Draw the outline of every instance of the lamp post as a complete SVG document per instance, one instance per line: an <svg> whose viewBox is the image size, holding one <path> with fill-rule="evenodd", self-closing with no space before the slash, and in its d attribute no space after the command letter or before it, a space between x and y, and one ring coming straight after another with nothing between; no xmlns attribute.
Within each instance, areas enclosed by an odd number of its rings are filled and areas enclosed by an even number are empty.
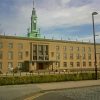
<svg viewBox="0 0 100 100"><path fill-rule="evenodd" d="M94 60L95 70L95 80L97 80L97 64L96 51L96 46L95 35L96 37L95 32L94 19L94 15L95 15L99 14L97 12L93 12L92 15L93 28L93 32L94 44L94 54L95 62Z"/></svg>

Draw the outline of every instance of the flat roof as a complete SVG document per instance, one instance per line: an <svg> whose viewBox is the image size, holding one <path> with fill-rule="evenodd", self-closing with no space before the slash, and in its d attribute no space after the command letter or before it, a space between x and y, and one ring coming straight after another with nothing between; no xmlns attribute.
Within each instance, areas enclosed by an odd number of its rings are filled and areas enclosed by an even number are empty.
<svg viewBox="0 0 100 100"><path fill-rule="evenodd" d="M65 43L70 43L83 44L88 44L91 45L89 44L93 45L95 43L86 42L77 41L73 41L61 40L50 39L40 38L32 38L24 37L16 36L12 36L0 35L0 38L9 39L13 39L26 40L33 41L31 40L36 41L41 41L52 42ZM96 43L98 45L100 45L100 43Z"/></svg>

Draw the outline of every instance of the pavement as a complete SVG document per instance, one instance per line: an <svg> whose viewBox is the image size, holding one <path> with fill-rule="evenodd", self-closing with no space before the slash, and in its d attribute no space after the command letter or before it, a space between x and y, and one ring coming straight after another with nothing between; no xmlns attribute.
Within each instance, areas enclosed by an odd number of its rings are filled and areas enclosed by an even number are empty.
<svg viewBox="0 0 100 100"><path fill-rule="evenodd" d="M21 85L12 85L4 86L0 86L0 100L32 100L32 98L38 94L38 96L41 95L43 95L41 94L49 91L61 90L69 88L74 88L85 87L96 86L100 86L100 80L86 80L84 81L74 81L62 82L46 83L33 84Z"/></svg>

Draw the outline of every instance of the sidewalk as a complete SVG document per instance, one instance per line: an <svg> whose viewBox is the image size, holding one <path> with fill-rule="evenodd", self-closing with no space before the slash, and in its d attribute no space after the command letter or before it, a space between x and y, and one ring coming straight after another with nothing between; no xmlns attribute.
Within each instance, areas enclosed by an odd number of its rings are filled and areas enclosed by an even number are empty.
<svg viewBox="0 0 100 100"><path fill-rule="evenodd" d="M100 85L100 80L87 80L83 81L75 81L63 82L49 83L36 84L39 89L40 87L40 89L45 91L50 90L64 89L68 88L72 88L85 87L92 86L96 86Z"/></svg>
<svg viewBox="0 0 100 100"><path fill-rule="evenodd" d="M27 99L25 100L31 100L29 99L27 97L31 98L32 95L33 97L33 95L41 92L50 91L63 89L72 88L84 87L89 86L97 86L99 85L100 87L100 80L88 80L86 81L75 81L63 82L47 83L34 84L20 85L14 85L4 86L0 86L0 100L24 100L24 98L27 98Z"/></svg>

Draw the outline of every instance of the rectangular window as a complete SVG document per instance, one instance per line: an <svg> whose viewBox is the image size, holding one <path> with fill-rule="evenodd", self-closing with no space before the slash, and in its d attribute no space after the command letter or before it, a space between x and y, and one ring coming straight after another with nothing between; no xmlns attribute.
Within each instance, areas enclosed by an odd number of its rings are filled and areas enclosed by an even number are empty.
<svg viewBox="0 0 100 100"><path fill-rule="evenodd" d="M38 53L39 55L43 55L44 51L43 53L43 45L39 45L38 48Z"/></svg>
<svg viewBox="0 0 100 100"><path fill-rule="evenodd" d="M85 47L84 48L83 46L82 51L85 52Z"/></svg>
<svg viewBox="0 0 100 100"><path fill-rule="evenodd" d="M86 62L83 62L83 67L86 67Z"/></svg>
<svg viewBox="0 0 100 100"><path fill-rule="evenodd" d="M23 44L22 43L18 43L18 49L23 49Z"/></svg>
<svg viewBox="0 0 100 100"><path fill-rule="evenodd" d="M59 46L56 46L56 51L59 51L60 47L59 49Z"/></svg>
<svg viewBox="0 0 100 100"><path fill-rule="evenodd" d="M8 48L11 48L9 49L13 48L13 43L9 43L8 46Z"/></svg>
<svg viewBox="0 0 100 100"><path fill-rule="evenodd" d="M85 54L83 54L82 57L84 60L86 58Z"/></svg>
<svg viewBox="0 0 100 100"><path fill-rule="evenodd" d="M21 60L23 59L23 53L22 52L18 52L18 59Z"/></svg>
<svg viewBox="0 0 100 100"><path fill-rule="evenodd" d="M100 59L100 53L99 55L99 61Z"/></svg>
<svg viewBox="0 0 100 100"><path fill-rule="evenodd" d="M90 61L89 63L89 67L93 66L92 65Z"/></svg>
<svg viewBox="0 0 100 100"><path fill-rule="evenodd" d="M0 62L0 69L2 69L2 62Z"/></svg>
<svg viewBox="0 0 100 100"><path fill-rule="evenodd" d="M67 67L67 62L63 62L63 66L66 67Z"/></svg>
<svg viewBox="0 0 100 100"><path fill-rule="evenodd" d="M77 62L77 67L80 67L80 62Z"/></svg>
<svg viewBox="0 0 100 100"><path fill-rule="evenodd" d="M65 47L64 45L63 50L66 51L67 49L66 45Z"/></svg>
<svg viewBox="0 0 100 100"><path fill-rule="evenodd" d="M60 58L60 53L57 53L56 55L56 59L59 60Z"/></svg>
<svg viewBox="0 0 100 100"><path fill-rule="evenodd" d="M76 59L80 59L80 55L78 54L76 54Z"/></svg>
<svg viewBox="0 0 100 100"><path fill-rule="evenodd" d="M89 52L91 52L91 48L89 46L88 51Z"/></svg>
<svg viewBox="0 0 100 100"><path fill-rule="evenodd" d="M14 52L10 51L8 53L8 59L11 60L13 59L13 53Z"/></svg>
<svg viewBox="0 0 100 100"><path fill-rule="evenodd" d="M25 53L26 57L28 57L29 53L27 50Z"/></svg>
<svg viewBox="0 0 100 100"><path fill-rule="evenodd" d="M77 47L77 51L79 51L79 47Z"/></svg>
<svg viewBox="0 0 100 100"><path fill-rule="evenodd" d="M70 54L70 59L73 59L73 54Z"/></svg>
<svg viewBox="0 0 100 100"><path fill-rule="evenodd" d="M54 52L51 52L51 57L54 57Z"/></svg>
<svg viewBox="0 0 100 100"><path fill-rule="evenodd" d="M66 60L67 58L67 53L64 53L63 55L63 59Z"/></svg>
<svg viewBox="0 0 100 100"><path fill-rule="evenodd" d="M73 47L71 46L70 45L70 50L73 51Z"/></svg>
<svg viewBox="0 0 100 100"><path fill-rule="evenodd" d="M70 62L70 67L73 67L73 62Z"/></svg>
<svg viewBox="0 0 100 100"><path fill-rule="evenodd" d="M12 62L8 62L8 68L11 72L13 69L13 63Z"/></svg>
<svg viewBox="0 0 100 100"><path fill-rule="evenodd" d="M0 49L3 48L3 44L4 43L0 42Z"/></svg>
<svg viewBox="0 0 100 100"><path fill-rule="evenodd" d="M21 69L23 65L23 62L18 62L18 67L17 65L18 69Z"/></svg>
<svg viewBox="0 0 100 100"><path fill-rule="evenodd" d="M33 51L37 51L37 45L33 45Z"/></svg>
<svg viewBox="0 0 100 100"><path fill-rule="evenodd" d="M0 59L4 58L3 57L3 53L4 52L0 51Z"/></svg>
<svg viewBox="0 0 100 100"><path fill-rule="evenodd" d="M91 54L88 54L88 59L91 60Z"/></svg>

